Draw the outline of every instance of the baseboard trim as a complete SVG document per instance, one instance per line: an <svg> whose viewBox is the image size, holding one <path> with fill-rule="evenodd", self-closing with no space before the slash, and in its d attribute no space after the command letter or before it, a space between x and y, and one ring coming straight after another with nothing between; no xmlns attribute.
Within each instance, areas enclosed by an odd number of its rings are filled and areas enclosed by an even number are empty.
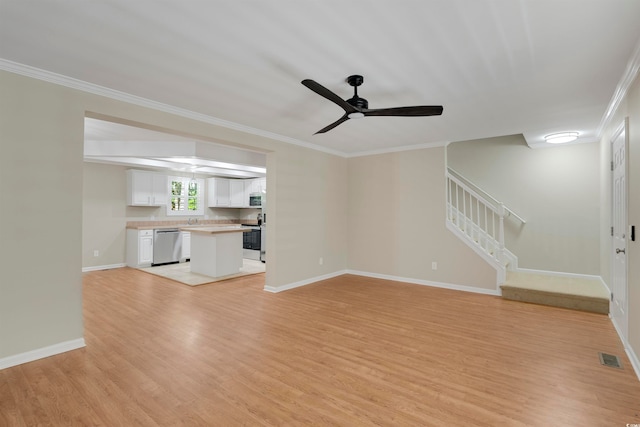
<svg viewBox="0 0 640 427"><path fill-rule="evenodd" d="M270 286L265 285L263 289L268 292L277 293L308 285L316 282L329 279L346 274L348 270L342 270L338 271L324 275L311 278L281 286L276 287Z"/></svg>
<svg viewBox="0 0 640 427"><path fill-rule="evenodd" d="M119 268L126 267L126 263L118 263L120 264L115 264L98 266L84 267L82 268L82 272L86 272L104 270Z"/></svg>
<svg viewBox="0 0 640 427"><path fill-rule="evenodd" d="M631 347L627 346L625 346L625 351L630 361L638 379L640 382L640 361L635 353Z"/></svg>
<svg viewBox="0 0 640 427"><path fill-rule="evenodd" d="M620 328L616 321L611 316L609 313L609 317L613 325L615 330L619 337L622 343L626 353L638 378L640 381L640 361L634 351L631 347L628 342L623 336Z"/></svg>
<svg viewBox="0 0 640 427"><path fill-rule="evenodd" d="M282 286L277 287L265 286L264 290L268 292L275 293L281 292L296 288L324 280L340 276L345 274L349 274L380 279L400 282L447 289L496 296L500 296L500 290L479 288L468 286L409 278L375 273L347 269L331 273L326 275L318 276L312 278Z"/></svg>
<svg viewBox="0 0 640 427"><path fill-rule="evenodd" d="M85 342L83 338L72 340L37 349L11 356L0 359L0 370L26 363L55 355L69 351L78 349L86 346Z"/></svg>
<svg viewBox="0 0 640 427"><path fill-rule="evenodd" d="M346 273L361 276L387 280L426 286L449 289L452 290L468 292L496 296L500 296L500 290L479 288L469 286L423 280L375 273L353 270L347 270Z"/></svg>

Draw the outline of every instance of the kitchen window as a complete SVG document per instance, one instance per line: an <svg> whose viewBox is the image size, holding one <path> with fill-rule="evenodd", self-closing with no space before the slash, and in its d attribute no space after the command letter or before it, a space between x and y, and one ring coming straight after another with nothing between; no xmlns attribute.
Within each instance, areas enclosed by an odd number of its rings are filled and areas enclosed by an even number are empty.
<svg viewBox="0 0 640 427"><path fill-rule="evenodd" d="M167 215L182 215L186 216L191 215L204 215L204 203L203 199L204 191L204 180L182 177L175 177L169 176L169 191L167 207Z"/></svg>

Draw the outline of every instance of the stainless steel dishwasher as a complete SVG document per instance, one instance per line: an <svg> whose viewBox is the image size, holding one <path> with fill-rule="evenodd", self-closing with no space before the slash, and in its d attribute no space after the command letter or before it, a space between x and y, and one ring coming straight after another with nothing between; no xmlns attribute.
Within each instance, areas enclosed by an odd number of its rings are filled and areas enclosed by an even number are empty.
<svg viewBox="0 0 640 427"><path fill-rule="evenodd" d="M154 229L153 252L153 261L152 265L156 265L179 262L181 253L181 241L179 229Z"/></svg>

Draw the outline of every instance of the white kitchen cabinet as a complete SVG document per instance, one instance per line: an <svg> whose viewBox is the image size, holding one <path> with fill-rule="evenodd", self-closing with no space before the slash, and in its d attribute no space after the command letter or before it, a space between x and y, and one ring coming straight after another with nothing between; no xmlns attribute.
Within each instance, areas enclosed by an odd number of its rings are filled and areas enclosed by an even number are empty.
<svg viewBox="0 0 640 427"><path fill-rule="evenodd" d="M182 231L181 233L182 241L181 258L181 262L183 262L190 258L191 240L191 233Z"/></svg>
<svg viewBox="0 0 640 427"><path fill-rule="evenodd" d="M248 179L209 178L207 181L207 191L208 197L207 206L212 207L220 207L247 208L251 207L249 203L249 198L252 193L264 193L266 189L266 178Z"/></svg>
<svg viewBox="0 0 640 427"><path fill-rule="evenodd" d="M153 230L147 230L127 229L126 242L126 262L128 266L136 268L139 267L150 267L153 261Z"/></svg>
<svg viewBox="0 0 640 427"><path fill-rule="evenodd" d="M209 207L230 207L231 203L231 192L229 179L221 178L209 178L207 181L207 202Z"/></svg>
<svg viewBox="0 0 640 427"><path fill-rule="evenodd" d="M245 198L245 187L244 180L238 179L229 179L230 187L231 198L230 205L232 207L248 207L248 197Z"/></svg>
<svg viewBox="0 0 640 427"><path fill-rule="evenodd" d="M251 195L256 193L264 195L264 192L266 188L266 178L257 178L255 179L250 179L244 180L245 186L245 199L246 207L252 207L249 202Z"/></svg>
<svg viewBox="0 0 640 427"><path fill-rule="evenodd" d="M153 261L153 230L140 230L138 237L138 265L150 265Z"/></svg>
<svg viewBox="0 0 640 427"><path fill-rule="evenodd" d="M256 179L247 179L249 180L244 180L245 182L245 191L247 200L247 202L250 195L251 194L260 192L258 180Z"/></svg>
<svg viewBox="0 0 640 427"><path fill-rule="evenodd" d="M250 206L249 199L251 192L252 194L253 188L253 183L251 179L246 179L248 180L243 180L244 188L244 194L243 196L244 200L244 204L247 208L248 207Z"/></svg>
<svg viewBox="0 0 640 427"><path fill-rule="evenodd" d="M266 177L261 177L263 178L259 178L255 179L258 190L258 192L266 193Z"/></svg>
<svg viewBox="0 0 640 427"><path fill-rule="evenodd" d="M167 176L162 174L147 171L133 170L127 170L127 204L130 206L165 206L168 195L167 180Z"/></svg>

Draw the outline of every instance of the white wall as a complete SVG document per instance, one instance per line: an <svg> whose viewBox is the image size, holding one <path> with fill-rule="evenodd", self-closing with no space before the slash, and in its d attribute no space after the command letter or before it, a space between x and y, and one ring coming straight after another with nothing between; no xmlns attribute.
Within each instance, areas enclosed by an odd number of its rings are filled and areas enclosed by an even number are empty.
<svg viewBox="0 0 640 427"><path fill-rule="evenodd" d="M508 218L505 222L505 246L518 257L518 267L541 270L596 275L600 275L600 233L600 149L598 143L590 143L535 149L529 148L521 135L501 137L451 143L447 149L447 164L513 210L527 221L524 226L514 218Z"/></svg>

